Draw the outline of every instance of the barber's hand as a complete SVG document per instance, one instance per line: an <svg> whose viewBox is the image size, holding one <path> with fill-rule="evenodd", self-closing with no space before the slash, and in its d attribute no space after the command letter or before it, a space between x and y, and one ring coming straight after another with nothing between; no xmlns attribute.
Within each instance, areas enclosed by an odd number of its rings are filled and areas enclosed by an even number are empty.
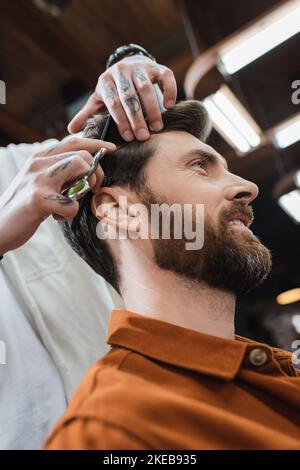
<svg viewBox="0 0 300 470"><path fill-rule="evenodd" d="M81 111L73 118L68 127L70 133L78 132L83 128L88 118L97 113L104 111L106 107L116 123L120 133L125 141L131 141L135 138L141 141L147 140L150 132L143 116L142 106L144 108L150 128L155 131L159 131L163 126L161 115L153 83L158 83L164 95L163 107L168 108L174 105L176 101L177 89L174 74L170 69L153 61L149 58L139 55L134 55L125 58L118 62L100 75L95 91L90 97Z"/></svg>
<svg viewBox="0 0 300 470"><path fill-rule="evenodd" d="M74 138L47 151L33 155L17 175L0 198L0 255L4 255L7 251L18 248L31 238L43 221L51 215L60 220L72 218L76 215L80 204L60 194L61 190L70 182L86 174L93 162L92 154L104 147L109 151L115 150L115 145L111 143L89 138L79 139ZM103 172L99 165L95 173L89 177L90 188L95 189L101 185L103 178Z"/></svg>

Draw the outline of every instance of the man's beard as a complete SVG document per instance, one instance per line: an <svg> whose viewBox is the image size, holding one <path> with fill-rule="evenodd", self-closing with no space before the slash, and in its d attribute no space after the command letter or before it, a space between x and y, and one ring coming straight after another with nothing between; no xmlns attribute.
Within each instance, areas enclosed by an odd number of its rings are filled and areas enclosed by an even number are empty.
<svg viewBox="0 0 300 470"><path fill-rule="evenodd" d="M191 241L184 238L180 239L174 239L174 224L171 222L171 239L164 239L152 240L155 262L160 268L172 271L194 282L204 282L211 287L218 288L238 294L243 294L248 292L264 281L271 269L272 264L270 251L254 235L234 230L229 224L229 220L240 214L246 215L252 219L252 209L244 203L234 202L231 209L224 209L219 216L218 228L214 228L210 219L206 217L204 228L204 246L199 250L186 250L186 243ZM162 204L164 201L148 192L145 202L150 208L150 204ZM193 229L195 232L195 220L193 220Z"/></svg>

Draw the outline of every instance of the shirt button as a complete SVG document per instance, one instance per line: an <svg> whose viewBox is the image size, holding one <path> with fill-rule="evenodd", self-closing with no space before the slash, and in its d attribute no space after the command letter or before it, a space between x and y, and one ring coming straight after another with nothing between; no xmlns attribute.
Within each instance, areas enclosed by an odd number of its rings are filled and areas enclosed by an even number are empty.
<svg viewBox="0 0 300 470"><path fill-rule="evenodd" d="M256 367L262 366L263 365L267 362L268 358L266 351L260 348L254 348L256 349L252 349L249 353L249 360L252 365Z"/></svg>

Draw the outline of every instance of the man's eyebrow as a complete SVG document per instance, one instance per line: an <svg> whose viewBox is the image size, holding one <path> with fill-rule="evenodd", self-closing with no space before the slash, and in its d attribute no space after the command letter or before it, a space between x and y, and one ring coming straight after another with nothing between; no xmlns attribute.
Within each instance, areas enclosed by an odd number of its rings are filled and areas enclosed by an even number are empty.
<svg viewBox="0 0 300 470"><path fill-rule="evenodd" d="M219 154L206 149L201 149L197 148L189 151L190 152L185 153L185 156L198 156L208 158L209 160L212 164L216 164L220 163L224 166L226 170L228 170L228 166L227 162L225 158Z"/></svg>

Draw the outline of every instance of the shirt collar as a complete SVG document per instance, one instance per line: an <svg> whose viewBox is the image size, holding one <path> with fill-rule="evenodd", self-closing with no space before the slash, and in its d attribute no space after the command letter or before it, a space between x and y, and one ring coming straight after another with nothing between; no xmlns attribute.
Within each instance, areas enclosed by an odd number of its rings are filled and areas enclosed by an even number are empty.
<svg viewBox="0 0 300 470"><path fill-rule="evenodd" d="M235 341L202 333L126 310L113 310L110 317L107 342L109 345L123 347L162 362L225 380L232 380L238 372L249 344L260 344L237 336Z"/></svg>

